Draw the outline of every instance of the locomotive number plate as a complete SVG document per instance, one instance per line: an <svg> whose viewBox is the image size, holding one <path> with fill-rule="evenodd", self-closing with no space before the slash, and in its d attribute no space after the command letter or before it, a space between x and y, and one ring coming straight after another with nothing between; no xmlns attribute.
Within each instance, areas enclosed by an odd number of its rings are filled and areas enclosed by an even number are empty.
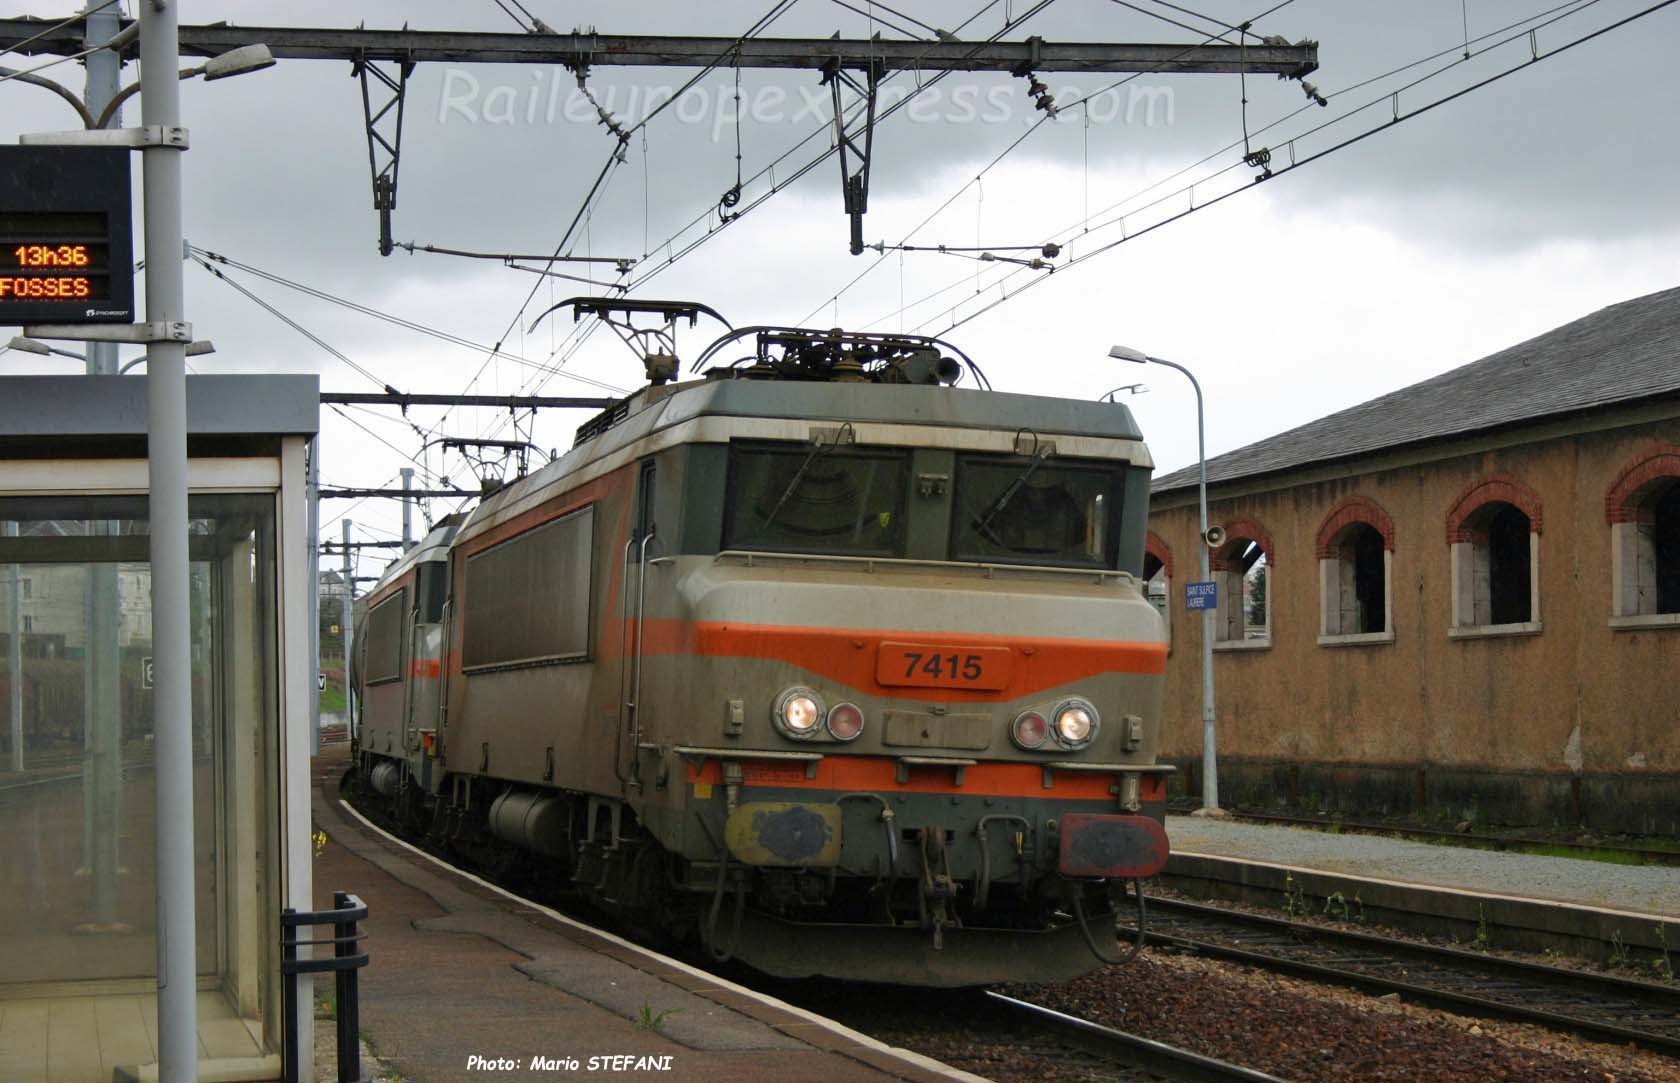
<svg viewBox="0 0 1680 1083"><path fill-rule="evenodd" d="M980 690L1000 690L1008 685L1012 674L1013 654L1007 647L972 647L894 642L883 642L878 649L876 680L883 685L895 686L964 688Z"/></svg>

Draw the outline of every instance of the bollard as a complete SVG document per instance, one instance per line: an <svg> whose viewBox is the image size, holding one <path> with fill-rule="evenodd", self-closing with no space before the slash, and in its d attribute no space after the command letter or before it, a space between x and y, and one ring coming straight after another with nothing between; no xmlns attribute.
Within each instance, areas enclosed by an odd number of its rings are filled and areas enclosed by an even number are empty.
<svg viewBox="0 0 1680 1083"><path fill-rule="evenodd" d="M300 912L288 907L281 912L281 971L283 978L283 1001L284 1083L300 1083L298 974L335 972L338 1083L362 1083L359 1044L359 969L368 963L368 954L359 947L366 934L359 929L359 923L367 918L367 907L355 894L335 892L333 910ZM333 944L334 954L329 958L298 959L298 947ZM333 937L298 939L298 928L332 924Z"/></svg>

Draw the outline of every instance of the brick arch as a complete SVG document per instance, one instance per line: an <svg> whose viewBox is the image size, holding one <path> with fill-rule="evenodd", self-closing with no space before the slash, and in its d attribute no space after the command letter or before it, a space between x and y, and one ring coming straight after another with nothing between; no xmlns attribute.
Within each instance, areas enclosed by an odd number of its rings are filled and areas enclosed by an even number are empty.
<svg viewBox="0 0 1680 1083"><path fill-rule="evenodd" d="M1265 557L1268 568L1274 565L1273 541L1269 533L1256 519L1249 516L1241 515L1226 519L1222 525L1228 539L1248 538L1260 546ZM1210 555L1211 570L1225 570L1226 566L1223 552L1224 546Z"/></svg>
<svg viewBox="0 0 1680 1083"><path fill-rule="evenodd" d="M1155 556L1161 563L1168 579L1173 579L1173 560L1170 546L1154 531L1147 531L1145 553Z"/></svg>
<svg viewBox="0 0 1680 1083"><path fill-rule="evenodd" d="M1381 506L1365 497L1355 495L1346 498L1336 505L1320 526L1316 539L1315 550L1318 559L1331 558L1334 538L1346 527L1354 523L1364 523L1378 531L1382 538L1384 549L1391 552L1395 550L1393 521Z"/></svg>
<svg viewBox="0 0 1680 1083"><path fill-rule="evenodd" d="M1612 525L1640 521L1640 492L1654 482L1666 478L1680 479L1680 448L1673 445L1661 445L1624 466L1606 493L1605 502L1607 522Z"/></svg>
<svg viewBox="0 0 1680 1083"><path fill-rule="evenodd" d="M1503 502L1515 506L1529 518L1531 532L1537 534L1542 531L1542 504L1538 494L1513 476L1498 474L1469 484L1463 489L1450 507L1446 519L1446 530L1448 545L1476 540L1472 529L1466 526L1467 520L1483 506L1491 502Z"/></svg>

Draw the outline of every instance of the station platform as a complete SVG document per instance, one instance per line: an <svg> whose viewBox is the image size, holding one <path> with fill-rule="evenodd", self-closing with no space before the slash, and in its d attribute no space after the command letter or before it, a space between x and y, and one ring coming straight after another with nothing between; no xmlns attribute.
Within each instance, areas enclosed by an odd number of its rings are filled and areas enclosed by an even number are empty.
<svg viewBox="0 0 1680 1083"><path fill-rule="evenodd" d="M1255 824L1211 817L1169 816L1166 828L1173 852L1164 874L1166 883L1192 893L1373 920L1485 944L1498 932L1510 947L1600 958L1617 951L1680 952L1680 867L1617 864L1585 859L1493 851L1359 834L1343 834L1286 825Z"/></svg>
<svg viewBox="0 0 1680 1083"><path fill-rule="evenodd" d="M345 756L337 750L315 761L314 821L329 840L314 864L319 905L326 906L333 890L353 891L367 903L369 966L361 972L360 1022L367 1045L403 1079L427 1083L537 1076L583 1081L655 1075L684 1080L756 1078L799 1083L985 1083L977 1077L893 1047L519 899L368 828L336 799Z"/></svg>

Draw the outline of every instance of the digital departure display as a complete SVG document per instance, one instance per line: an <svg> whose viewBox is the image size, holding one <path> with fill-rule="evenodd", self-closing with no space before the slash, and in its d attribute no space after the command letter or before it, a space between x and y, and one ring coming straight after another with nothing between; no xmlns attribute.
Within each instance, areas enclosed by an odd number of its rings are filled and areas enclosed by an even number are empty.
<svg viewBox="0 0 1680 1083"><path fill-rule="evenodd" d="M27 146L0 148L0 324L128 322L134 320L128 152L103 148Z"/></svg>
<svg viewBox="0 0 1680 1083"><path fill-rule="evenodd" d="M90 213L0 213L0 301L0 313L8 302L39 301L108 301L111 296L110 247L105 215Z"/></svg>

